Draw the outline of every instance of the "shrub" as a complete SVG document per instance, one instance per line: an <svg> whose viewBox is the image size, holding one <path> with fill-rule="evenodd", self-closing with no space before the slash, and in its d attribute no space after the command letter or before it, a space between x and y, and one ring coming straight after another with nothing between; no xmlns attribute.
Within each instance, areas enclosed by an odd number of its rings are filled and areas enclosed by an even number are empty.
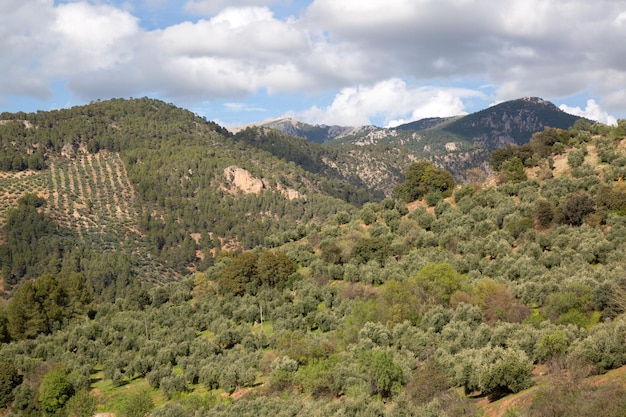
<svg viewBox="0 0 626 417"><path fill-rule="evenodd" d="M119 417L144 417L148 415L154 407L154 403L148 391L144 390L125 398L118 411Z"/></svg>

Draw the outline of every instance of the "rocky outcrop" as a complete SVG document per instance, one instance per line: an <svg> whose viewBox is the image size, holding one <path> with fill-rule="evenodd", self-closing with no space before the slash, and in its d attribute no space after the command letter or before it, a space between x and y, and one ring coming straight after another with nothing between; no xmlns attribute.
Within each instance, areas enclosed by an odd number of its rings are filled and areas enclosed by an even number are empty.
<svg viewBox="0 0 626 417"><path fill-rule="evenodd" d="M285 198L290 200L299 199L306 199L306 196L302 194L298 191L292 188L286 187L279 183L277 183L273 188L271 182L265 178L259 179L253 176L250 172L243 168L235 166L229 166L224 169L224 177L230 184L230 188L226 188L229 192L234 193L241 192L245 194L259 194L264 191L271 190L278 191Z"/></svg>
<svg viewBox="0 0 626 417"><path fill-rule="evenodd" d="M264 181L256 178L248 171L242 168L235 166L229 166L224 169L224 177L231 183L233 187L246 194L260 194L267 186Z"/></svg>

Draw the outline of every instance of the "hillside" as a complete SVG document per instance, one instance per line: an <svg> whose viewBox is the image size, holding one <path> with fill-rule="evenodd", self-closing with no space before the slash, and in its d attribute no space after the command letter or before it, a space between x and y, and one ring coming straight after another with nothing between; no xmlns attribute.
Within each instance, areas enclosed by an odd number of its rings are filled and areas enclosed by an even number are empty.
<svg viewBox="0 0 626 417"><path fill-rule="evenodd" d="M372 198L365 186L349 183L333 171L299 161L294 165L288 156L277 157L245 142L242 135L234 136L224 129L189 112L156 100L138 99L134 100L111 100L65 110L32 114L0 114L0 147L3 151L0 163L0 225L6 224L10 209L17 207L18 200L29 193L35 193L46 201L43 213L58 227L65 243L72 240L101 254L122 253L137 267L132 272L142 280L169 280L211 263L214 253L222 248L251 248L260 244L280 243L297 238L307 223L325 220L340 211L353 211L357 205ZM5 254L0 270L6 284L13 285L25 278L33 278L44 271L57 272L62 268L63 250L74 251L70 247L51 250L44 235L38 245ZM43 256L32 256L40 250Z"/></svg>
<svg viewBox="0 0 626 417"><path fill-rule="evenodd" d="M96 412L125 416L334 416L546 416L621 417L625 408L626 268L622 259L626 246L626 123L613 127L580 122L570 129L546 129L532 135L527 145L501 149L491 154L494 176L487 181L454 185L447 173L424 161L409 166L396 198L372 199L357 207L346 201L369 194L352 194L341 170L323 162L345 157L338 151L299 141L263 128L245 130L234 135L189 113L157 101L104 102L58 114L14 115L18 122L3 124L19 132L23 141L2 141L17 150L25 142L32 148L22 170L0 176L4 204L0 266L10 291L0 310L0 406L11 415L92 415ZM76 138L76 146L66 146L68 136ZM252 236L260 243L241 244Z"/></svg>

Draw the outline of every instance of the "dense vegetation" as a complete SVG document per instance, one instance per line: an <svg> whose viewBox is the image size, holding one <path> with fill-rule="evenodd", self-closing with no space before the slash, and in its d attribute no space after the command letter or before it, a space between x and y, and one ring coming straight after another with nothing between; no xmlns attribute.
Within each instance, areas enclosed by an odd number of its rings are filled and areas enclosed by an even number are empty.
<svg viewBox="0 0 626 417"><path fill-rule="evenodd" d="M102 251L89 245L107 240L87 236L100 228L74 227L53 207L68 207L52 194L46 198L25 192L6 213L0 255L3 282L13 297L0 310L0 405L11 415L92 415L95 410L126 416L265 416L478 416L485 403L521 392L534 392L524 406L509 406L508 416L623 415L626 381L606 385L589 383L587 377L626 366L626 268L622 259L626 245L626 122L613 127L580 123L570 130L547 129L534 135L528 146L493 152L494 183L455 185L450 174L424 161L408 166L395 197L356 206L297 184L321 180L313 172L288 163L205 122L195 121L205 133L180 133L175 111L167 134L147 127L127 143L112 131L110 142L98 139L98 152L121 155L97 166L100 172L126 172L136 198L134 223L120 213L119 244ZM279 194L233 194L214 186L223 167L241 163L234 152L252 161L271 161L275 173L263 172L264 163L246 165L250 172L308 193L307 201L278 200ZM123 249L134 237L162 266L180 272L179 279L161 285L144 278L147 255ZM90 219L108 208L93 191L91 207L71 195L79 219ZM78 166L96 166L80 156L64 172L78 173ZM72 179L66 186L85 195L88 184ZM50 149L44 153L46 167L61 165ZM256 213L270 212L281 221L266 224ZM98 103L75 111L93 112L112 103ZM252 243L226 247L224 237ZM93 189L117 188L111 178ZM65 183L65 177L53 173L48 183ZM223 154L212 150L211 140L223 144ZM139 100L148 109L161 104ZM222 222L230 208L229 229ZM201 233L198 243L190 233ZM204 249L204 261L195 256Z"/></svg>

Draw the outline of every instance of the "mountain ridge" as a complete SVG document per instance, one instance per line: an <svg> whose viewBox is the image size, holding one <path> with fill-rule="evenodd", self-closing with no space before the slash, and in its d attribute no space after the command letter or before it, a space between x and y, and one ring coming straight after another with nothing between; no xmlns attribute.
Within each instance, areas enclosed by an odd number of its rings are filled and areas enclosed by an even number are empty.
<svg viewBox="0 0 626 417"><path fill-rule="evenodd" d="M369 125L363 126L342 126L311 125L297 121L291 118L258 123L258 126L277 129L289 135L298 137L327 146L351 146L364 147L389 146L403 149L408 158L414 160L425 159L452 172L458 181L465 181L469 169L479 168L487 176L491 174L489 163L490 152L497 148L513 145L518 146L529 143L531 136L547 127L568 129L578 120L592 121L584 118L566 113L550 102L537 97L524 97L522 98L503 102L471 114L451 117L431 117L407 123L391 128L383 128Z"/></svg>

